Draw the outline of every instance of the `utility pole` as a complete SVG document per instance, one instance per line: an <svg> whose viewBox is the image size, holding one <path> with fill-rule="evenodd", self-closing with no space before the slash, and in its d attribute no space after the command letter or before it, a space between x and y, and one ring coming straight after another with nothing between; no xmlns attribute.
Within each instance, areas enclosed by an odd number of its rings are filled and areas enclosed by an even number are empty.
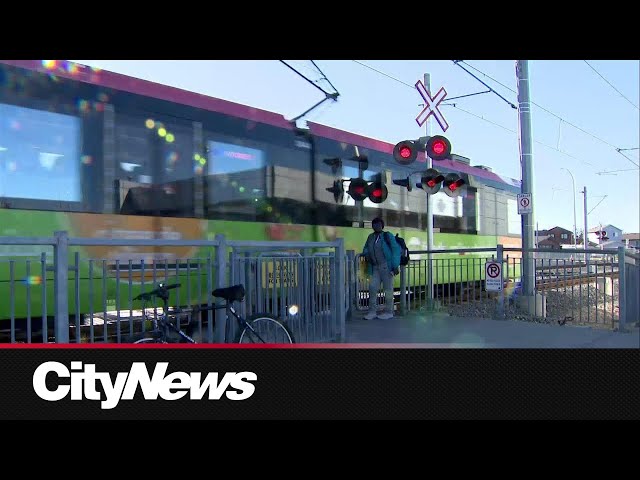
<svg viewBox="0 0 640 480"><path fill-rule="evenodd" d="M434 249L433 232L433 220L432 195L427 193L426 213L427 221L427 247L429 251L427 261L427 283L428 287L427 291L429 308L433 307L433 288L432 255L430 252ZM430 82L430 73L424 73L424 84L428 92L431 93ZM431 136L431 118L428 118L425 123L426 132L426 136ZM426 168L428 169L432 168L432 160L426 153L426 147L425 152Z"/></svg>
<svg viewBox="0 0 640 480"><path fill-rule="evenodd" d="M588 249L588 228L587 211L588 213L587 206L587 189L585 185L582 192L584 196L584 226L583 239L583 243L585 250ZM589 254L585 252L585 262L587 269L587 274L589 271Z"/></svg>
<svg viewBox="0 0 640 480"><path fill-rule="evenodd" d="M572 183L573 189L572 188L573 208L573 217L574 245L574 249L578 248L577 247L577 227L576 204L576 194L575 181L572 172L567 169L563 167L560 169L567 171L570 175L572 179Z"/></svg>
<svg viewBox="0 0 640 480"><path fill-rule="evenodd" d="M531 213L522 215L521 223L523 254L523 292L525 296L535 296L535 268L533 252L531 251L534 247L534 229L535 199L533 189L533 163L531 121L530 90L528 64L528 60L517 60L516 65L519 120L520 151L522 175L522 183L521 192L531 194Z"/></svg>

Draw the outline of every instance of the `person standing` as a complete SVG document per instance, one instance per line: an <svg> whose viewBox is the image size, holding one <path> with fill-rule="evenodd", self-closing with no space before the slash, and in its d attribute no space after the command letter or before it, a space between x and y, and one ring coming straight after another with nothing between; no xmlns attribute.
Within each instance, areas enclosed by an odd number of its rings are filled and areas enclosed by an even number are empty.
<svg viewBox="0 0 640 480"><path fill-rule="evenodd" d="M393 300L394 284L394 276L399 273L401 249L392 233L384 230L384 222L381 218L377 217L372 220L372 232L367 238L362 253L368 263L368 272L370 276L369 295L369 310L364 318L370 320L377 317L381 319L391 319L394 315ZM384 312L377 314L377 294L382 283L385 294Z"/></svg>

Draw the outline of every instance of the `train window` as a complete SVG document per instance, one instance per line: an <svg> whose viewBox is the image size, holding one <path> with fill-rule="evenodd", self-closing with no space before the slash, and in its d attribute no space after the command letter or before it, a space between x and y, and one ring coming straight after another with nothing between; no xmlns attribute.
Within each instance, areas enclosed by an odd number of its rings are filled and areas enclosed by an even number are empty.
<svg viewBox="0 0 640 480"><path fill-rule="evenodd" d="M83 100L70 82L56 82L48 76L0 66L6 80L0 86L0 186L0 200L3 207L10 208L73 211L91 211L97 194L95 169L100 162L100 140L95 135L101 131L101 116L104 106L101 102Z"/></svg>
<svg viewBox="0 0 640 480"><path fill-rule="evenodd" d="M206 179L206 208L208 217L219 219L256 221L261 219L268 210L266 199L267 180L266 157L265 149L252 146L243 145L241 140L211 139L207 141L207 156L201 158L199 162Z"/></svg>
<svg viewBox="0 0 640 480"><path fill-rule="evenodd" d="M78 117L4 104L0 104L0 160L3 172L0 178L0 196L13 198L73 202L80 202L82 198L80 171L81 143L80 145L81 121Z"/></svg>
<svg viewBox="0 0 640 480"><path fill-rule="evenodd" d="M120 214L183 217L194 216L194 138L192 126L159 118L155 115L146 115L131 116L116 113L115 128L115 150L117 195L119 199Z"/></svg>

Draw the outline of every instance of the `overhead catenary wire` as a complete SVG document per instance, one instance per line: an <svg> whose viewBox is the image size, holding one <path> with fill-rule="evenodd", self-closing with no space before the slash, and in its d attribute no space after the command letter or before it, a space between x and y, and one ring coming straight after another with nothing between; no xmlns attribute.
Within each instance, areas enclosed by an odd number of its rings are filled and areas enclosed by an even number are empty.
<svg viewBox="0 0 640 480"><path fill-rule="evenodd" d="M538 104L534 102L530 102L534 105L565 123L602 142L613 148L620 154L620 150L614 145L588 132ZM396 82L413 89L416 89L415 86L401 80L389 74L357 60L352 61L356 63ZM442 104L451 106L467 114L482 120L509 132L517 135L516 131L492 121L484 117L475 114L459 107L455 104ZM583 160L568 153L534 139L534 142L590 166L595 166L591 163ZM458 61L461 62L500 85L516 94L516 91L476 68L468 63L463 61ZM637 166L637 164L624 155L632 163Z"/></svg>
<svg viewBox="0 0 640 480"><path fill-rule="evenodd" d="M624 99L634 107L635 109L640 110L640 108L636 105L623 94L610 82L594 67L586 60L582 60L599 76L614 90Z"/></svg>
<svg viewBox="0 0 640 480"><path fill-rule="evenodd" d="M491 124L509 132L517 135L517 131L481 116L468 111L454 104L445 104L451 106L467 114ZM415 86L409 84L395 77L359 61L354 60L354 62L395 81L410 88L415 89ZM534 139L534 142L544 146L560 153L571 158L582 162L587 165L594 166L589 162L587 162L576 157L544 143Z"/></svg>
<svg viewBox="0 0 640 480"><path fill-rule="evenodd" d="M531 104L551 115L570 126L593 138L610 147L615 149L619 154L621 150L623 150L598 136L576 125L537 103L532 101ZM504 84L465 61L460 61L458 62L463 63L472 69L496 83L505 88L513 93L517 93L514 89ZM625 155L621 154L634 165L639 166L635 162Z"/></svg>

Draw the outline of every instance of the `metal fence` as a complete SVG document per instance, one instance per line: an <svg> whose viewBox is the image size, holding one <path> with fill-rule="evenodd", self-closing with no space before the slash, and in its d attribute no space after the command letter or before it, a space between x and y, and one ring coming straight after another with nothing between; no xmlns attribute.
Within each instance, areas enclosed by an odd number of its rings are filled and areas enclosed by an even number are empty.
<svg viewBox="0 0 640 480"><path fill-rule="evenodd" d="M171 291L170 308L212 304L217 301L210 294L215 288L243 283L247 296L237 309L245 317L265 313L284 319L293 332L297 342L339 342L345 339L346 318L354 312L367 310L369 302L369 282L365 260L353 251L345 252L342 238L332 242L227 242L222 234L211 240L143 240L100 238L69 238L66 232L56 232L53 237L0 237L0 245L12 247L0 259L0 342L123 342L151 327L144 319L141 302L134 300L139 293L151 290L160 282L181 284L181 288ZM524 296L522 286L522 249L496 247L411 252L411 261L395 279L395 308L398 314L438 309L456 316L503 318L564 324L581 324L615 329L637 324L640 317L640 256L624 250L577 250L570 253L530 250L535 268L535 297ZM197 317L199 337L206 342L220 342L236 337L236 321L225 322L224 309ZM487 261L498 261L502 266L502 290L487 291L485 267ZM148 254L95 254L95 247L147 247L154 252L150 260ZM198 247L201 255L180 257L175 252L184 247ZM148 313L161 313L162 306L157 303L149 306ZM379 290L377 302L385 303L384 292Z"/></svg>
<svg viewBox="0 0 640 480"><path fill-rule="evenodd" d="M534 296L523 294L523 250L515 248L504 248L500 245L496 248L477 248L410 252L411 260L396 279L394 308L400 314L420 310L436 309L448 312L453 316L499 318L563 324L576 324L615 329L634 324L639 318L638 295L640 289L638 256L625 251L624 247L614 250L577 250L570 253L535 249L524 252L532 257L531 265L535 272ZM367 310L369 302L369 280L362 255L356 255L354 259L353 302L355 310ZM489 260L501 264L501 289L497 291L487 290L485 266ZM380 302L384 302L384 292L379 290Z"/></svg>
<svg viewBox="0 0 640 480"><path fill-rule="evenodd" d="M333 299L343 299L348 283L343 239L332 242L275 242L227 241L223 235L217 235L214 240L117 239L109 238L69 238L67 232L55 232L54 237L0 237L0 246L30 246L30 253L23 256L9 255L0 258L0 342L52 342L63 343L124 342L149 329L150 324L142 313L163 313L161 303L148 304L146 312L134 297L156 287L159 282L180 283L181 287L171 291L169 309L211 304L222 301L211 296L213 289L240 283L245 284L246 299L235 308L246 318L257 313L270 314L286 321L293 332L296 342L339 342L345 338L345 319L348 302ZM224 309L198 316L196 328L203 342L219 342L235 338L235 319L227 323ZM150 260L148 254L91 255L92 248L117 247L147 247L154 252ZM202 256L180 258L175 252L184 247L198 247Z"/></svg>

